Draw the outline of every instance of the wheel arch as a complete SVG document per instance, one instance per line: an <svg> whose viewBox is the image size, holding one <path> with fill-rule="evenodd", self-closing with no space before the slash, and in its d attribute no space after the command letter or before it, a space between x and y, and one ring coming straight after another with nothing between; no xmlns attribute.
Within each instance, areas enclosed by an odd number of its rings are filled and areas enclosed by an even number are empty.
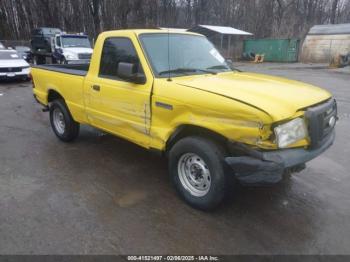
<svg viewBox="0 0 350 262"><path fill-rule="evenodd" d="M172 133L169 137L166 142L165 152L169 152L169 151L175 143L185 137L192 136L198 136L210 139L224 147L224 149L228 150L228 144L229 140L227 138L220 134L212 130L202 127L194 125L188 124L185 124L178 126Z"/></svg>
<svg viewBox="0 0 350 262"><path fill-rule="evenodd" d="M55 100L60 99L65 100L64 98L57 90L53 89L49 89L48 92L47 99L48 103L50 103L54 101Z"/></svg>

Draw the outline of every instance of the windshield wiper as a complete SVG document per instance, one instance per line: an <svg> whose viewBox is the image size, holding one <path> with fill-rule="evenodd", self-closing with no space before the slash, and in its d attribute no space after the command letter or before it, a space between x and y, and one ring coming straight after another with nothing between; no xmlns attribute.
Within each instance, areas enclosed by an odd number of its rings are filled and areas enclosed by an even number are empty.
<svg viewBox="0 0 350 262"><path fill-rule="evenodd" d="M226 66L224 65L217 65L209 67L206 69L230 69Z"/></svg>
<svg viewBox="0 0 350 262"><path fill-rule="evenodd" d="M225 69L228 70L241 72L240 70L230 66L220 65L217 65L209 67L206 69L219 69L217 70L221 69Z"/></svg>
<svg viewBox="0 0 350 262"><path fill-rule="evenodd" d="M213 74L218 74L215 72L210 70L204 69L188 68L179 68L175 69L169 70L159 72L159 75L161 75L175 73L190 73L201 72Z"/></svg>

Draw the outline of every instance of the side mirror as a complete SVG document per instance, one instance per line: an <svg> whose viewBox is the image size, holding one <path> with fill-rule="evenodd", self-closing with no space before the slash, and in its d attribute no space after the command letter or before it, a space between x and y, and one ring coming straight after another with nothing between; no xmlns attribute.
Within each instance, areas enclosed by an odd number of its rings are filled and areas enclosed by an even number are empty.
<svg viewBox="0 0 350 262"><path fill-rule="evenodd" d="M230 59L226 59L225 61L228 65L232 65L233 63L234 62Z"/></svg>
<svg viewBox="0 0 350 262"><path fill-rule="evenodd" d="M225 61L229 67L233 70L234 68L233 61L230 59L226 59Z"/></svg>
<svg viewBox="0 0 350 262"><path fill-rule="evenodd" d="M119 77L123 79L128 80L134 83L139 84L143 84L146 82L146 78L144 74L140 74L135 71L137 71L137 67L136 65L132 63L121 62L118 64L118 68L117 72L118 76Z"/></svg>

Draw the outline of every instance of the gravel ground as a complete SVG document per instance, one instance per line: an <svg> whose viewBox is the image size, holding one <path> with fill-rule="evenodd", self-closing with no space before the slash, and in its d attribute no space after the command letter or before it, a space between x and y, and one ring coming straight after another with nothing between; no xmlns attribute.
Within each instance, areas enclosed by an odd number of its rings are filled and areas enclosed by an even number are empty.
<svg viewBox="0 0 350 262"><path fill-rule="evenodd" d="M282 76L318 85L331 91L338 100L340 119L337 128L336 142L325 154L310 162L306 170L279 184L272 187L252 188L238 187L224 206L212 213L204 213L191 208L178 199L168 179L166 161L134 145L88 127L83 127L80 138L74 143L69 145L59 142L54 136L49 125L48 114L42 112L40 106L34 102L30 84L21 82L0 83L0 254L206 254L350 254L350 173L349 148L350 132L350 74L325 68L300 65L262 64L238 63L240 69Z"/></svg>

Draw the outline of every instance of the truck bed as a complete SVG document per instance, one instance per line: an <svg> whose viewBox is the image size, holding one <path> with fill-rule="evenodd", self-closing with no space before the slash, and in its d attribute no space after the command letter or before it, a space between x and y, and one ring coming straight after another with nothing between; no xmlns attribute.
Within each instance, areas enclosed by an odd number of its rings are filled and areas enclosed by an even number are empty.
<svg viewBox="0 0 350 262"><path fill-rule="evenodd" d="M56 72L74 75L82 76L86 76L87 73L89 68L89 64L69 64L65 65L58 64L54 64L50 65L37 65L32 67L46 70Z"/></svg>
<svg viewBox="0 0 350 262"><path fill-rule="evenodd" d="M41 104L48 105L50 92L53 90L60 95L64 97L65 102L76 121L82 123L86 122L86 117L84 105L84 92L83 92L85 76L87 75L89 64L74 64L64 65L38 65L33 67L31 71L35 88L33 89L35 97Z"/></svg>

